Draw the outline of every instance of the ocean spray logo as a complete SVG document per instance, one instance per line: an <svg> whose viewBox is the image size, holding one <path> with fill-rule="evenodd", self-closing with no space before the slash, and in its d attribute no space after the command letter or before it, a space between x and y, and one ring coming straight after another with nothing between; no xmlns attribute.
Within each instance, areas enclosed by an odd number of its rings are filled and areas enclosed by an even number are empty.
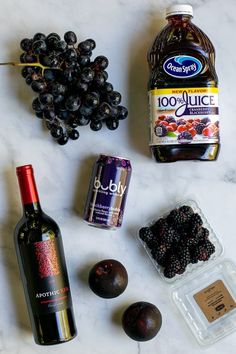
<svg viewBox="0 0 236 354"><path fill-rule="evenodd" d="M122 196L124 194L127 187L122 185L120 181L118 184L118 185L112 182L114 181L110 180L108 185L104 187L100 181L97 177L95 177L94 186L94 188L98 190L100 189L104 191L108 191L108 190L113 193L117 193Z"/></svg>
<svg viewBox="0 0 236 354"><path fill-rule="evenodd" d="M164 71L169 75L173 77L180 78L189 78L195 76L201 72L202 68L202 63L196 58L191 56L183 55L177 55L179 56L174 56L169 58L164 62L163 67Z"/></svg>

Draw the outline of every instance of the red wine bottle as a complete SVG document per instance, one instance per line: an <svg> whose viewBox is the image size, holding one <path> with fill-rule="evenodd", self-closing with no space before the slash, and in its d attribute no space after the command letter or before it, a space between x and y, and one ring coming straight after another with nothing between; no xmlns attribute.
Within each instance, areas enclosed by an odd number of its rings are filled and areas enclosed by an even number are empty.
<svg viewBox="0 0 236 354"><path fill-rule="evenodd" d="M41 208L34 178L33 169L31 165L16 167L23 208L23 216L16 227L14 236L16 251L22 279L29 314L34 337L36 343L42 345L49 345L67 342L76 336L76 328L75 324L69 283L61 235L60 230L56 222L44 213Z"/></svg>

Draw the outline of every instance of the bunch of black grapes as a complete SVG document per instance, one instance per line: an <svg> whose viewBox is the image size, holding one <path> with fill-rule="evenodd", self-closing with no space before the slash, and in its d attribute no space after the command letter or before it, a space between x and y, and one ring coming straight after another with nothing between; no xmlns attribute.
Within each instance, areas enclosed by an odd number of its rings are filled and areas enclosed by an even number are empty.
<svg viewBox="0 0 236 354"><path fill-rule="evenodd" d="M128 114L127 109L121 105L121 94L113 89L112 84L107 81L108 75L106 69L109 63L108 59L104 56L98 56L93 60L91 59L92 53L96 45L94 39L88 39L77 44L77 38L74 32L70 31L64 34L64 41L57 33L51 33L47 36L41 33L36 33L32 39L26 38L22 40L20 45L23 51L20 57L20 61L25 64L22 70L22 75L25 79L26 83L31 86L32 90L38 94L38 97L33 100L32 105L34 111L37 117L43 119L53 138L61 145L66 144L69 139L75 140L79 138L79 132L76 128L80 126L90 125L90 128L94 131L100 130L105 122L108 129L113 130L117 129L120 121L126 118Z"/></svg>

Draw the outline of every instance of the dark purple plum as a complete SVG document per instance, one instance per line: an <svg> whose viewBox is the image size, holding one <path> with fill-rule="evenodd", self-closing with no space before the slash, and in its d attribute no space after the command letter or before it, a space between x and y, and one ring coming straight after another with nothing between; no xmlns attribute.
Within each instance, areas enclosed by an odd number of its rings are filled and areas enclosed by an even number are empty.
<svg viewBox="0 0 236 354"><path fill-rule="evenodd" d="M123 293L127 286L128 282L128 276L127 272L125 268L119 261L112 259L106 259L95 264L90 271L88 280L91 290L97 295L103 298L114 298L118 296Z"/></svg>
<svg viewBox="0 0 236 354"><path fill-rule="evenodd" d="M128 307L125 311L122 317L122 325L125 332L129 337L136 341L147 341L155 337L159 331L161 327L162 323L162 316L160 312L156 306L150 303L146 302L136 302Z"/></svg>

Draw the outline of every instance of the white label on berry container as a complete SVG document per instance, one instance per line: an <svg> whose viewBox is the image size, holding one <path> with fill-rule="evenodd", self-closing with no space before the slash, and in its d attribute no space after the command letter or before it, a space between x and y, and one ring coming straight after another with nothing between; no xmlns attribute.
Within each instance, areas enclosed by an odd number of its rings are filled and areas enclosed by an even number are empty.
<svg viewBox="0 0 236 354"><path fill-rule="evenodd" d="M149 91L150 125L150 145L192 144L209 143L219 143L219 119L218 96L218 88L198 87L193 88L180 88L156 89Z"/></svg>

